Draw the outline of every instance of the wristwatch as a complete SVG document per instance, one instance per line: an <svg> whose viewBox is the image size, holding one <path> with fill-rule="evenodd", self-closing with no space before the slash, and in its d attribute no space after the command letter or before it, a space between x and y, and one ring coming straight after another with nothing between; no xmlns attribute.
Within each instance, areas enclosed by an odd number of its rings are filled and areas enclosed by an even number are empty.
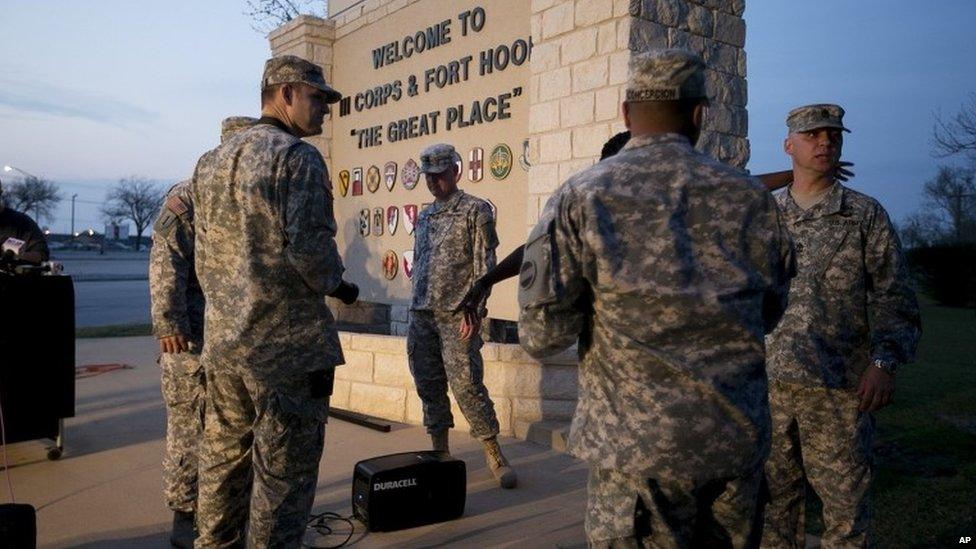
<svg viewBox="0 0 976 549"><path fill-rule="evenodd" d="M897 364L891 361L887 361L882 359L876 359L873 361L873 365L878 368L893 376L896 374Z"/></svg>

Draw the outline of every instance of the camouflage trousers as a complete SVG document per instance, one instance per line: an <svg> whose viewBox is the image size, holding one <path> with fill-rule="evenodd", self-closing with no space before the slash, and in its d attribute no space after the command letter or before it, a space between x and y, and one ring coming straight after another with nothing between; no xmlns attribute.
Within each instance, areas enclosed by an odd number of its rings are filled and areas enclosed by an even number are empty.
<svg viewBox="0 0 976 549"><path fill-rule="evenodd" d="M445 430L454 426L450 402L447 392L449 386L460 409L470 426L470 432L473 437L484 440L494 437L499 433L499 426L492 401L483 382L484 365L480 352L483 342L480 334L473 335L468 341L463 341L458 337L462 315L448 312L411 311L407 339L409 366L423 406L423 420L428 432L433 433Z"/></svg>
<svg viewBox="0 0 976 549"><path fill-rule="evenodd" d="M312 396L308 374L278 376L272 385L236 370L207 367L207 411L200 463L197 523L199 534L195 547L244 547L246 537L247 547L299 547L306 528L314 498L320 460L324 444L324 424L328 416L328 396Z"/></svg>
<svg viewBox="0 0 976 549"><path fill-rule="evenodd" d="M199 353L185 353L175 354L163 353L158 360L161 370L161 387L167 415L165 452L163 462L164 497L170 510L192 513L196 510L198 450L203 431L205 406L205 377L199 361Z"/></svg>
<svg viewBox="0 0 976 549"><path fill-rule="evenodd" d="M851 390L804 386L770 381L770 406L772 421L772 450L765 466L771 501L766 508L763 546L774 548L803 548L805 539L805 489L807 481L822 500L825 529L822 539L822 547L863 547L867 545L871 510L869 492L872 476L871 449L874 427L873 417L868 413L858 412L857 396Z"/></svg>
<svg viewBox="0 0 976 549"><path fill-rule="evenodd" d="M666 548L705 547L711 548L742 547L758 547L761 523L760 494L763 482L761 468L742 477L714 479L707 481L685 481L641 477L615 470L591 468L588 479L585 527L588 543L591 548L630 548L643 547Z"/></svg>

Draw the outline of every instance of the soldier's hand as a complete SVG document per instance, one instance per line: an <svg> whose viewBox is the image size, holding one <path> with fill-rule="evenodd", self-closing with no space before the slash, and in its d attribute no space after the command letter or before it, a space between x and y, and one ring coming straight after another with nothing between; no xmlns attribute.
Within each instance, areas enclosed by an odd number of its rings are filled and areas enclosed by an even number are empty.
<svg viewBox="0 0 976 549"><path fill-rule="evenodd" d="M475 311L466 310L462 318L459 330L460 338L462 341L466 341L479 332L481 324L481 316Z"/></svg>
<svg viewBox="0 0 976 549"><path fill-rule="evenodd" d="M347 305L355 303L359 295L359 289L357 285L343 280L335 290L329 295L338 299Z"/></svg>
<svg viewBox="0 0 976 549"><path fill-rule="evenodd" d="M846 182L855 175L849 168L854 166L852 162L840 161L835 165L835 178L842 182Z"/></svg>
<svg viewBox="0 0 976 549"><path fill-rule="evenodd" d="M860 380L857 391L859 402L859 410L863 412L872 412L887 406L892 400L895 387L895 377L881 369L872 365L867 368Z"/></svg>
<svg viewBox="0 0 976 549"><path fill-rule="evenodd" d="M482 278L478 278L473 284L454 311L456 313L463 311L468 312L476 312L481 306L487 294L489 288Z"/></svg>
<svg viewBox="0 0 976 549"><path fill-rule="evenodd" d="M186 338L183 335L177 334L176 335L166 336L159 339L160 349L162 353L173 354L178 354L182 352L189 352L189 344Z"/></svg>

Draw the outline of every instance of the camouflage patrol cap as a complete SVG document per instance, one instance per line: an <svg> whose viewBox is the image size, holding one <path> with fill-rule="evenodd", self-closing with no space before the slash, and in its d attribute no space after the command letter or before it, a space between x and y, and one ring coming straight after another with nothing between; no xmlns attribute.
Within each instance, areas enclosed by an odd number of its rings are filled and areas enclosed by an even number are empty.
<svg viewBox="0 0 976 549"><path fill-rule="evenodd" d="M790 133L802 132L822 128L835 128L850 132L843 124L844 109L834 104L814 104L795 108L788 113L786 123Z"/></svg>
<svg viewBox="0 0 976 549"><path fill-rule="evenodd" d="M440 174L460 160L460 156L452 145L444 143L440 143L427 147L421 154L421 173Z"/></svg>
<svg viewBox="0 0 976 549"><path fill-rule="evenodd" d="M283 55L266 60L261 87L262 91L273 85L289 83L305 83L326 93L326 103L336 103L342 98L341 94L326 84L321 67L302 58L292 55Z"/></svg>
<svg viewBox="0 0 976 549"><path fill-rule="evenodd" d="M697 55L684 49L652 49L631 55L626 95L626 100L631 102L654 101L670 101L689 98L707 98L705 91L704 61Z"/></svg>
<svg viewBox="0 0 976 549"><path fill-rule="evenodd" d="M237 132L255 125L257 119L252 117L240 116L230 117L224 119L221 124L221 143L227 139L232 135Z"/></svg>

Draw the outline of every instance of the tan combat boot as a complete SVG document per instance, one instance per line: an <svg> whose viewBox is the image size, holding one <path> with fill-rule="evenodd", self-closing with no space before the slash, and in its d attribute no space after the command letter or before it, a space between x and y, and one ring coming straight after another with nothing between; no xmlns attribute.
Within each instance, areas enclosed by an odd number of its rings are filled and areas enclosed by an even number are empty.
<svg viewBox="0 0 976 549"><path fill-rule="evenodd" d="M433 450L443 452L449 454L449 431L447 430L436 432L431 434Z"/></svg>
<svg viewBox="0 0 976 549"><path fill-rule="evenodd" d="M486 459L487 464L493 476L499 483L502 488L507 489L514 488L517 483L517 476L514 470L510 466L507 460L503 454L496 438L493 438L483 441Z"/></svg>

